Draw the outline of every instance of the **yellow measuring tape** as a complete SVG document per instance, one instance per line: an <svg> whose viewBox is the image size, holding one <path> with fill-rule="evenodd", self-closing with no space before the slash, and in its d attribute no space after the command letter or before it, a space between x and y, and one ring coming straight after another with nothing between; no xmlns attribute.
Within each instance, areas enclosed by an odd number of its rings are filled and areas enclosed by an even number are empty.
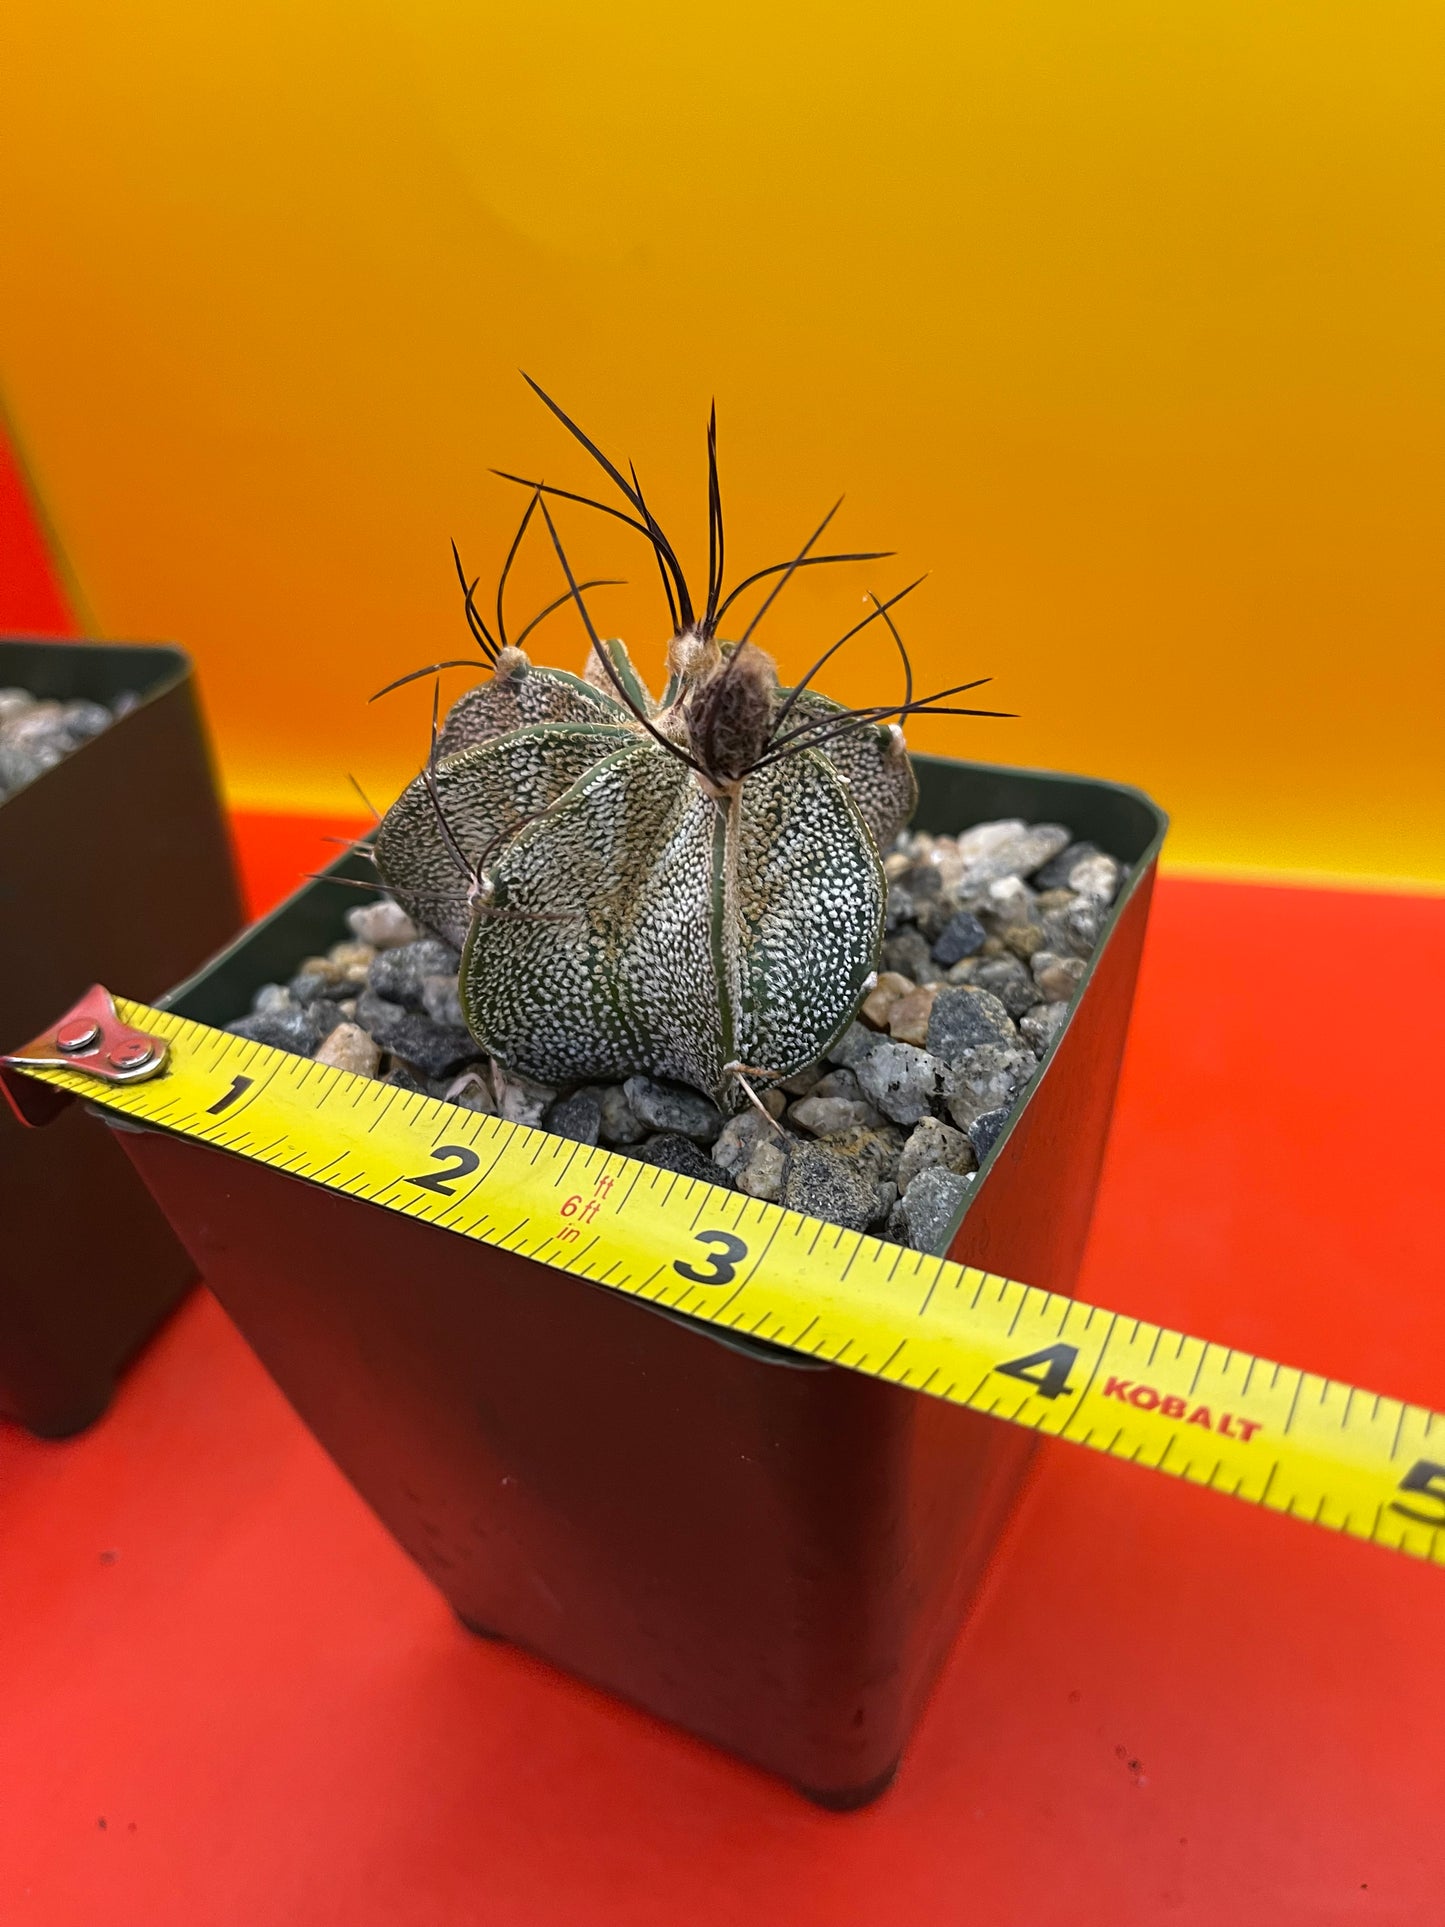
<svg viewBox="0 0 1445 1927"><path fill-rule="evenodd" d="M28 1073L128 1116L728 1330L860 1371L1351 1536L1445 1565L1445 1416L832 1225L630 1159L328 1067L137 1004L116 1000L127 1022L169 1043L166 1069L152 1080L115 1086L55 1064Z"/></svg>

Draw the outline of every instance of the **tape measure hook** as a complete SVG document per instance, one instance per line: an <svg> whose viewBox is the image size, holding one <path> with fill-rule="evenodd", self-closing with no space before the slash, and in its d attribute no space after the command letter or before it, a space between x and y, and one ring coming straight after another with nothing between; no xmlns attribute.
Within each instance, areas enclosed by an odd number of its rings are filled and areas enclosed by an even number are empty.
<svg viewBox="0 0 1445 1927"><path fill-rule="evenodd" d="M170 1046L165 1039L135 1027L121 1017L107 988L94 984L68 1013L22 1049L0 1057L0 1081L21 1122L36 1126L49 1122L66 1100L65 1094L34 1082L24 1072L49 1069L71 1069L113 1086L140 1082L160 1074L166 1067Z"/></svg>

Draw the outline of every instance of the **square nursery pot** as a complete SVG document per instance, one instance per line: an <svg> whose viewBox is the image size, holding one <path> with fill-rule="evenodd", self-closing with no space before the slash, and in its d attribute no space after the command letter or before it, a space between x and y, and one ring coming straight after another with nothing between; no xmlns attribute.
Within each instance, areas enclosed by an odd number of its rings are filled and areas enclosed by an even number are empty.
<svg viewBox="0 0 1445 1927"><path fill-rule="evenodd" d="M242 919L227 833L218 803L187 657L174 647L0 639L0 687L19 685L41 697L110 702L126 691L140 698L135 707L59 764L0 802L0 1049L18 1049L98 980L157 995L234 933ZM46 1131L26 1130L0 1100L0 1413L45 1436L66 1436L96 1418L108 1402L118 1370L195 1278L195 1266L109 1132L74 1104Z"/></svg>
<svg viewBox="0 0 1445 1927"><path fill-rule="evenodd" d="M1015 1503L1036 1443L1033 1434L893 1386L745 1339L163 1131L126 1131L122 1140L215 1292L306 1424L471 1630L510 1641L779 1775L827 1806L857 1806L886 1787L936 1674L970 1608ZM946 831L1005 815L1062 822L1132 866L1071 1017L982 1171L948 1246L954 1256L1062 1294L1075 1287L1113 1102L1165 819L1140 793L1108 783L920 758L920 827ZM339 933L342 893L318 882L300 892L167 1000L184 1017L219 1026ZM337 873L366 874L348 857Z"/></svg>

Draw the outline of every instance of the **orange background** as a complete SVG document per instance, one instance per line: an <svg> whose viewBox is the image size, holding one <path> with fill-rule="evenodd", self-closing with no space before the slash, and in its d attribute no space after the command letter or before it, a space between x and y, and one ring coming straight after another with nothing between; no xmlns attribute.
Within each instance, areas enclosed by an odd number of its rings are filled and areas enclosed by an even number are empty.
<svg viewBox="0 0 1445 1927"><path fill-rule="evenodd" d="M907 613L922 678L990 672L1017 722L918 725L918 746L1138 780L1175 813L1175 861L1445 880L1441 755L1445 14L1434 5L1105 0L1094 6L732 0L726 9L540 0L507 11L444 0L251 0L251 5L9 0L0 30L0 381L89 618L102 633L175 637L197 655L231 793L251 805L348 808L347 770L386 797L420 758L426 697L417 689L367 709L373 688L464 641L446 539L490 578L521 500L486 473L493 462L575 485L591 478L514 374L525 364L614 449L635 455L655 503L699 573L705 538L701 423L718 396L732 555L753 565L787 553L841 489L844 544L897 548L896 561L793 585L768 633L794 670L858 614L862 590L933 571ZM580 566L633 578L595 606L655 661L665 623L642 546L575 512L565 525ZM895 685L885 653L856 650L828 687L858 700ZM538 653L576 664L580 634L561 617ZM540 548L519 585L519 610L554 589Z"/></svg>

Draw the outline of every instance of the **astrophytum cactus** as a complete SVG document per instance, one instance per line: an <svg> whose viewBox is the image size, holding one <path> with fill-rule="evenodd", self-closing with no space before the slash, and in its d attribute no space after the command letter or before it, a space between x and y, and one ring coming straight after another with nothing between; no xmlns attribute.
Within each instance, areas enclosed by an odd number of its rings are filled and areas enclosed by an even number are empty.
<svg viewBox="0 0 1445 1927"><path fill-rule="evenodd" d="M496 637L480 619L465 579L467 617L491 672L456 703L434 737L428 765L386 814L374 846L379 875L414 916L463 949L459 996L468 1026L486 1052L521 1075L556 1084L645 1073L693 1085L732 1110L749 1088L784 1077L819 1058L850 1022L878 961L887 892L879 855L910 817L917 790L896 714L939 706L936 698L852 712L806 687L779 688L772 662L749 638L717 639L725 610L714 432L709 430L711 532L708 604L695 614L680 566L633 482L629 483L573 428L621 488L660 560L675 620L667 689L655 703L619 642L598 637L547 506L537 484L507 564L538 507L568 583L564 597L581 611L591 643L586 677L537 666L507 637L499 587ZM736 590L816 562L861 559L812 555L821 527L798 556L750 578Z"/></svg>

